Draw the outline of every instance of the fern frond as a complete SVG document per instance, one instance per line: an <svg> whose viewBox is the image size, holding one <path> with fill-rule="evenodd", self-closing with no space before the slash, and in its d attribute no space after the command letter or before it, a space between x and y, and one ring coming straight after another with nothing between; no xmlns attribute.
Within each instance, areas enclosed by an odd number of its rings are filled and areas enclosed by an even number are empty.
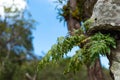
<svg viewBox="0 0 120 80"><path fill-rule="evenodd" d="M77 50L75 55L72 57L71 58L69 63L67 67L64 72L64 74L65 74L71 71L75 72L78 71L80 66L83 65L83 57L85 56L81 55L85 52L84 51L83 49L78 49L80 50Z"/></svg>
<svg viewBox="0 0 120 80"><path fill-rule="evenodd" d="M84 44L83 47L79 48L81 49L75 52L77 53L72 57L71 56L70 62L67 69L66 68L65 73L70 72L68 71L72 71L77 72L75 71L79 70L79 66L83 65L83 64L87 65L91 65L94 64L95 60L99 57L100 54L104 56L106 56L106 54L109 54L110 56L111 50L110 52L111 48L115 48L116 47L116 43L114 38L113 38L108 34L96 33L95 35L88 37L84 36L86 35L81 34L80 36L78 35L63 37L58 38L57 40L57 44L53 45L46 55L40 62L38 68L41 69L45 67L43 66L46 66L49 62L58 63L56 62L60 60L65 57L63 56L66 55L73 47L78 46L81 44Z"/></svg>
<svg viewBox="0 0 120 80"><path fill-rule="evenodd" d="M71 52L71 50L74 46L78 46L81 42L82 41L86 38L84 35L79 35L81 36L75 36L63 37L59 37L57 40L57 44L53 45L52 47L48 52L44 58L40 61L39 66L40 66L39 69L42 69L43 67L44 66L50 62L51 61L56 62L62 58L64 58L64 55L68 53L70 50Z"/></svg>

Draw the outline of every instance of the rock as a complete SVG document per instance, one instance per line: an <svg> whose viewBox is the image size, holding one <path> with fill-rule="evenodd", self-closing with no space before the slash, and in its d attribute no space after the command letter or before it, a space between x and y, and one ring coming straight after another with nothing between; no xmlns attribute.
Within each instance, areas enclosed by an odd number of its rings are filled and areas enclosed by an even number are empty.
<svg viewBox="0 0 120 80"><path fill-rule="evenodd" d="M112 50L111 54L110 57L111 55L110 64L110 69L113 75L114 79L115 80L120 80L120 40L118 41L117 42L117 48Z"/></svg>
<svg viewBox="0 0 120 80"><path fill-rule="evenodd" d="M120 80L120 0L98 0L94 7L92 16L91 18L96 20L92 23L91 24L89 30L86 32L89 34L93 34L100 31L100 32L105 33L109 33L113 34L114 32L114 38L116 38L117 46L117 48L113 50L111 50L111 54L107 57L111 57L109 58L110 64L110 69L112 76L113 80Z"/></svg>
<svg viewBox="0 0 120 80"><path fill-rule="evenodd" d="M107 31L105 30L112 31L120 31L120 0L98 0L94 7L92 17L90 18L95 18L96 19L94 23L91 25L89 31L88 29L88 34L92 34L99 31Z"/></svg>

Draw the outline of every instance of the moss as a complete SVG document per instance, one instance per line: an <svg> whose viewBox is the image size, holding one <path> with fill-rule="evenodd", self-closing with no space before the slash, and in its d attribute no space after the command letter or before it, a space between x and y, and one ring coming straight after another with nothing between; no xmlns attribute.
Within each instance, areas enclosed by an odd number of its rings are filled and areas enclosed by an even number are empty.
<svg viewBox="0 0 120 80"><path fill-rule="evenodd" d="M63 6L61 16L63 16L66 21L69 17L70 13L70 9L68 4L67 4Z"/></svg>
<svg viewBox="0 0 120 80"><path fill-rule="evenodd" d="M84 1L86 0L77 0L76 4L77 3L76 9L73 11L72 12L72 17L78 20L78 21L82 21L83 11L84 8L83 7L85 2Z"/></svg>
<svg viewBox="0 0 120 80"><path fill-rule="evenodd" d="M78 7L76 7L76 8L72 13L72 17L80 21L81 19L81 17L80 12Z"/></svg>
<svg viewBox="0 0 120 80"><path fill-rule="evenodd" d="M70 15L71 14L73 18L74 18L79 21L83 20L82 19L83 13L83 8L84 4L83 6L85 0L80 0L82 1L78 0L77 1L77 5L75 10L73 11L70 10L69 2L61 8L62 13L61 11L60 16L61 16L66 20L64 21L68 20L68 19Z"/></svg>

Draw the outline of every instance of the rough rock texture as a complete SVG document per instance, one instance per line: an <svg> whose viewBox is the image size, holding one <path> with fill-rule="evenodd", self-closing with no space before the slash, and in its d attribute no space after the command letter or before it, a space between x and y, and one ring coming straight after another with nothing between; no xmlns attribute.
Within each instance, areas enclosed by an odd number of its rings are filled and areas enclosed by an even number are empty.
<svg viewBox="0 0 120 80"><path fill-rule="evenodd" d="M90 18L94 19L93 18L96 20L92 23L91 24L89 31L88 29L88 34L92 34L96 32L97 32L101 31L99 32L109 33L113 34L113 32L115 37L117 34L117 48L111 51L113 52L109 55L111 56L108 56L110 61L110 68L113 80L120 80L120 0L98 0L94 7L92 17Z"/></svg>
<svg viewBox="0 0 120 80"><path fill-rule="evenodd" d="M95 22L92 23L89 30L88 29L88 34L92 34L99 31L104 32L102 31L106 32L111 33L111 34L114 33L114 36L120 37L120 35L117 34L120 34L120 0L98 0L94 7L92 17L91 17L92 19L95 18ZM120 80L120 40L118 40L117 43L117 48L113 50L112 51L111 55L109 56L110 64L110 68L112 75L113 80Z"/></svg>
<svg viewBox="0 0 120 80"><path fill-rule="evenodd" d="M87 32L91 33L95 32L101 30L99 31L105 30L120 31L120 0L98 0L94 7L92 17L90 17L95 19L95 21L90 28L91 29Z"/></svg>
<svg viewBox="0 0 120 80"><path fill-rule="evenodd" d="M120 41L117 41L117 48L113 50L112 51L111 55L109 56L111 57L110 62L110 69L113 75L114 76L112 76L114 80L120 80Z"/></svg>

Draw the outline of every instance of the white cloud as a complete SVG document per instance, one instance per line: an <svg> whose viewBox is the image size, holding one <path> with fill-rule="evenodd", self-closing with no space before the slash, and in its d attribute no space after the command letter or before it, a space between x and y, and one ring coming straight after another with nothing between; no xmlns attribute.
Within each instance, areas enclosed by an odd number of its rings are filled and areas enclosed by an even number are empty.
<svg viewBox="0 0 120 80"><path fill-rule="evenodd" d="M24 9L25 9L25 8L27 5L25 0L0 0L0 16L3 17L4 17L5 13L4 11L4 7L11 8L13 12L16 8L17 9L20 11Z"/></svg>
<svg viewBox="0 0 120 80"><path fill-rule="evenodd" d="M20 10L25 8L27 4L26 4L25 0L14 0L14 3L19 10Z"/></svg>

